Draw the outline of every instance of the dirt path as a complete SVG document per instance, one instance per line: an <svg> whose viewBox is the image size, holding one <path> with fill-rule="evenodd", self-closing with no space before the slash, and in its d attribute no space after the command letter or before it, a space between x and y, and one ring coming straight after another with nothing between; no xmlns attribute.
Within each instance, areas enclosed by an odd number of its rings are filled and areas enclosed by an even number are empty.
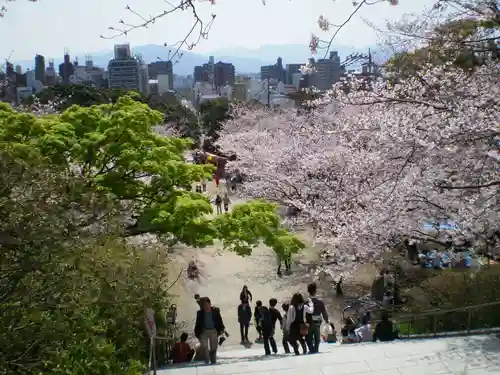
<svg viewBox="0 0 500 375"><path fill-rule="evenodd" d="M196 293L210 298L213 304L220 308L228 333L231 335L226 345L238 344L240 340L239 327L237 320L237 307L239 303L239 295L243 285L247 285L253 295L252 311L257 300L262 300L266 306L270 298L277 298L280 309L282 302L290 299L294 292L300 292L307 297L307 284L314 280L308 275L308 267L318 261L318 251L310 246L294 258L292 264L292 274L280 277L276 274L276 257L272 250L263 246L257 247L249 257L242 257L230 252L222 250L220 246L215 246L203 249L194 249L183 247L176 248L172 256L172 266L178 270L186 267L190 259L196 259L201 268L201 276L199 281L188 280L184 272L181 278L172 289L178 308L178 320L180 324L180 329L189 333L193 332L195 313L198 307L193 297ZM343 301L335 299L330 283L320 282L320 294L329 309L330 318L338 327ZM254 325L250 328L249 339L254 340L257 336ZM277 343L281 342L281 333L279 329L276 335ZM308 243L308 233L298 233ZM209 186L209 193L212 197L216 189ZM233 196L233 204L239 202Z"/></svg>

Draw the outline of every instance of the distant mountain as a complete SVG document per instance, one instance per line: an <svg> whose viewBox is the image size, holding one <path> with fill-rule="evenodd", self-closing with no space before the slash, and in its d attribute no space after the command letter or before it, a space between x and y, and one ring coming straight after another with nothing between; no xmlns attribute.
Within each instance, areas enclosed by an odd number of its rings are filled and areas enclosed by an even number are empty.
<svg viewBox="0 0 500 375"><path fill-rule="evenodd" d="M307 45L266 45L254 50L241 47L224 49L218 50L208 54L199 54L189 51L184 51L181 59L174 66L174 74L185 75L193 73L194 66L203 64L207 62L210 55L214 56L216 61L231 62L235 66L237 73L255 73L260 72L260 66L273 64L279 56L283 59L283 64L298 63L306 62L311 55ZM147 45L137 46L132 48L132 54L141 54L145 62L153 62L159 59L166 59L168 56L168 51L164 46L151 44ZM99 52L88 52L84 54L78 54L75 56L71 56L73 61L77 58L80 64L85 64L85 55L91 55L95 66L107 68L109 60L113 58L113 51L101 51ZM354 52L362 52L366 53L368 49L360 49L344 47L333 48L338 51L341 59ZM23 68L23 72L27 69L33 69L34 65L34 57L33 60L15 61L14 65L20 64ZM63 58L62 55L58 58L53 58L56 66L62 62ZM46 57L46 63L48 66L48 61L52 58ZM323 58L322 53L316 57Z"/></svg>
<svg viewBox="0 0 500 375"><path fill-rule="evenodd" d="M293 44L289 44L287 45L268 45L262 46L256 49L250 49L243 47L239 47L222 49L212 52L211 55L218 56L237 56L241 58L253 58L265 61L266 65L275 63L278 57L281 57L284 65L289 64L293 64L306 62L310 57L314 57L317 59L324 58L325 52L320 50L316 55L312 55L308 46L307 45ZM359 48L343 46L335 46L331 48L332 51L336 49L342 61L347 56L353 53L367 53L369 48ZM377 46L371 47L372 54L376 57L382 54Z"/></svg>

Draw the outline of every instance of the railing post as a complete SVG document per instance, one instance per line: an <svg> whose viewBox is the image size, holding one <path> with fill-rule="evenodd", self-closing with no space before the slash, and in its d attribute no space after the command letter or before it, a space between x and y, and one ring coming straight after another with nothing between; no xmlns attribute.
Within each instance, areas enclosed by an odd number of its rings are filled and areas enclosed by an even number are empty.
<svg viewBox="0 0 500 375"><path fill-rule="evenodd" d="M472 309L468 309L468 314L467 329L468 333L469 333L471 329L472 317Z"/></svg>
<svg viewBox="0 0 500 375"><path fill-rule="evenodd" d="M434 336L437 336L437 316L435 313L433 316L433 330Z"/></svg>

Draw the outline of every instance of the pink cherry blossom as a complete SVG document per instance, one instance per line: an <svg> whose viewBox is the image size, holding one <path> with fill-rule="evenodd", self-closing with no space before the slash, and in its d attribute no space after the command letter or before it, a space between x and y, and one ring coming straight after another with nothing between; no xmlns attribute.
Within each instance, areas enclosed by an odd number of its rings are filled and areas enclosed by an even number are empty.
<svg viewBox="0 0 500 375"><path fill-rule="evenodd" d="M299 216L290 221L292 225L308 225L313 227L316 241L326 245L330 254L347 263L356 256L364 260L378 259L396 237L405 236L425 240L433 236L440 240L449 235L458 240L463 238L478 239L497 228L500 198L500 145L500 64L494 60L490 60L473 72L466 72L449 64L440 66L426 66L412 78L396 79L388 75L370 81L353 79L335 86L314 104L315 110L300 113L296 110L279 110L235 108L234 118L228 122L219 142L223 148L238 154L238 161L229 164L229 168L238 169L249 176L241 191L244 196L265 198L282 204L296 206L300 211ZM441 234L423 228L424 223L441 223L445 221L458 223L458 230Z"/></svg>

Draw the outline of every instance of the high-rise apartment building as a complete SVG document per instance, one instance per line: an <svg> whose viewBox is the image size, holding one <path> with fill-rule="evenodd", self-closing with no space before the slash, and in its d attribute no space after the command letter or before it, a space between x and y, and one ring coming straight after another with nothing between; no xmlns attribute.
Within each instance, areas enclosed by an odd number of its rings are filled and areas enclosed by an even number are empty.
<svg viewBox="0 0 500 375"><path fill-rule="evenodd" d="M47 86L54 86L57 82L57 75L54 67L54 63L53 61L49 61L49 64L45 72L45 82Z"/></svg>
<svg viewBox="0 0 500 375"><path fill-rule="evenodd" d="M285 83L288 84L293 84L293 75L296 73L300 73L300 69L303 64L287 64L286 67L286 76Z"/></svg>
<svg viewBox="0 0 500 375"><path fill-rule="evenodd" d="M134 58L131 54L130 45L128 44L114 45L114 59L110 60L108 67L108 74L109 88L113 89L140 90L144 79L143 74L141 71L141 62Z"/></svg>
<svg viewBox="0 0 500 375"><path fill-rule="evenodd" d="M220 61L215 64L214 71L214 82L216 87L221 87L227 85L234 86L235 80L235 69L234 65L230 63L225 63Z"/></svg>
<svg viewBox="0 0 500 375"><path fill-rule="evenodd" d="M340 58L337 51L331 51L328 59L320 59L316 61L314 65L315 71L312 75L312 83L317 89L322 90L327 90L331 89L333 84L339 81L342 74L343 70L340 64Z"/></svg>
<svg viewBox="0 0 500 375"><path fill-rule="evenodd" d="M149 79L157 80L159 75L164 75L168 76L168 80L169 90L173 90L174 77L173 74L173 66L172 61L157 61L147 65Z"/></svg>
<svg viewBox="0 0 500 375"><path fill-rule="evenodd" d="M205 77L205 73L203 67L204 66L195 66L194 69L193 75L193 79L194 83L199 82L203 82L208 80L208 77Z"/></svg>
<svg viewBox="0 0 500 375"><path fill-rule="evenodd" d="M70 78L74 73L74 66L70 59L70 55L67 53L65 53L63 63L59 64L59 75L61 78L63 84L69 84L70 82Z"/></svg>
<svg viewBox="0 0 500 375"><path fill-rule="evenodd" d="M265 80L270 79L279 82L285 82L286 77L286 73L284 68L283 67L282 59L280 56L277 60L276 64L265 66L261 66L261 80Z"/></svg>
<svg viewBox="0 0 500 375"><path fill-rule="evenodd" d="M37 54L35 57L35 79L39 81L44 84L45 82L45 69L46 69L44 56Z"/></svg>

